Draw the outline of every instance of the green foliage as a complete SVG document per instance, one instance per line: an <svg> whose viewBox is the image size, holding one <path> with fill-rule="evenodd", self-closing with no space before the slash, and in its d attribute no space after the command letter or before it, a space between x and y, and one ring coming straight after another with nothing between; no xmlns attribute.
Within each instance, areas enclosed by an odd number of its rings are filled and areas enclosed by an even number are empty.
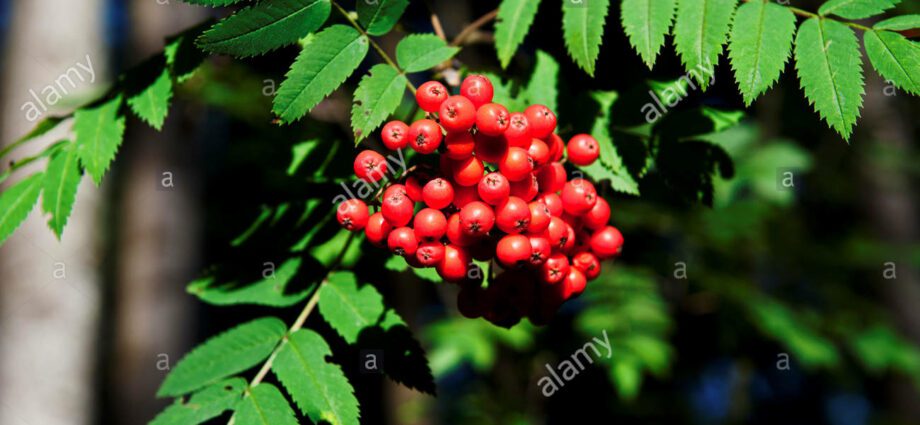
<svg viewBox="0 0 920 425"><path fill-rule="evenodd" d="M730 38L729 50L733 71L746 105L750 106L756 98L767 90L777 81L790 55L796 22L794 14L787 8L775 4L754 1L743 4L736 13Z"/></svg>
<svg viewBox="0 0 920 425"><path fill-rule="evenodd" d="M915 14L913 15L907 15L894 17L878 22L872 27L877 30L886 30L899 31L920 28L920 15Z"/></svg>
<svg viewBox="0 0 920 425"><path fill-rule="evenodd" d="M881 76L893 82L895 86L916 95L920 95L920 55L920 50L910 41L900 34L888 31L866 31L864 35L864 46L868 57L873 66Z"/></svg>
<svg viewBox="0 0 920 425"><path fill-rule="evenodd" d="M506 68L529 31L539 7L540 0L502 0L498 10L495 26L495 46L502 68Z"/></svg>
<svg viewBox="0 0 920 425"><path fill-rule="evenodd" d="M326 357L332 354L331 349L319 334L309 330L301 329L291 335L279 351L272 365L272 370L296 403L302 413L314 423L328 423L334 425L358 425L360 416L358 402L354 394L354 390L339 366L326 361Z"/></svg>
<svg viewBox="0 0 920 425"><path fill-rule="evenodd" d="M627 169L613 142L610 132L612 107L618 98L617 92L598 92L591 95L599 103L599 111L593 127L591 133L598 142L600 150L600 158L589 166L579 167L590 177L597 182L608 180L614 190L624 193L635 195L639 195L639 186Z"/></svg>
<svg viewBox="0 0 920 425"><path fill-rule="evenodd" d="M294 412L283 395L274 385L262 383L248 390L245 397L239 404L233 417L234 423L238 425L299 425Z"/></svg>
<svg viewBox="0 0 920 425"><path fill-rule="evenodd" d="M814 106L817 112L842 136L848 140L862 107L863 85L862 62L857 40L853 31L839 22L816 18L811 18L801 25L796 38L795 56L796 66L801 84L807 98Z"/></svg>
<svg viewBox="0 0 920 425"><path fill-rule="evenodd" d="M74 143L68 143L57 149L50 159L43 180L43 185L42 209L44 213L52 215L47 223L56 235L60 239L74 205L77 191L82 175Z"/></svg>
<svg viewBox="0 0 920 425"><path fill-rule="evenodd" d="M849 19L862 19L871 17L882 13L887 10L896 6L902 0L829 0L819 8L818 13L823 16L832 14Z"/></svg>
<svg viewBox="0 0 920 425"><path fill-rule="evenodd" d="M353 28L342 25L334 25L308 38L296 60L292 65L274 100L273 112L286 122L297 121L346 80L354 71L364 58L368 50L368 39Z"/></svg>
<svg viewBox="0 0 920 425"><path fill-rule="evenodd" d="M397 64L406 72L410 73L423 71L431 68L453 57L460 49L456 47L449 47L445 41L433 34L411 34L402 39L397 46L396 51Z"/></svg>
<svg viewBox="0 0 920 425"><path fill-rule="evenodd" d="M671 27L675 12L677 0L623 0L621 7L621 20L623 28L629 39L630 44L640 55L647 66L651 69Z"/></svg>
<svg viewBox="0 0 920 425"><path fill-rule="evenodd" d="M554 111L558 111L558 88L559 64L552 56L542 51L536 51L536 63L527 85L525 95L527 104L542 104Z"/></svg>
<svg viewBox="0 0 920 425"><path fill-rule="evenodd" d="M22 223L28 216L37 202L43 186L43 173L35 173L12 186L4 191L0 196L0 245L4 242Z"/></svg>
<svg viewBox="0 0 920 425"><path fill-rule="evenodd" d="M218 416L227 410L235 407L241 398L247 385L246 381L240 378L232 378L209 386L195 393L187 400L178 399L152 420L148 425L189 425L200 424Z"/></svg>
<svg viewBox="0 0 920 425"><path fill-rule="evenodd" d="M674 27L674 40L677 51L689 74L693 75L700 85L705 89L710 83L706 70L714 70L729 31L734 10L737 0L679 0L676 21Z"/></svg>
<svg viewBox="0 0 920 425"><path fill-rule="evenodd" d="M293 288L303 261L299 258L292 258L287 260L271 273L265 273L265 277L246 284L235 282L220 283L218 277L212 276L201 278L189 283L187 291L207 303L215 305L228 305L249 304L262 305L274 307L288 307L303 301L310 293L315 285L311 285L305 288Z"/></svg>
<svg viewBox="0 0 920 425"><path fill-rule="evenodd" d="M95 107L81 108L74 113L74 131L77 153L83 166L90 175L97 186L101 183L102 178L113 160L122 142L125 128L125 119L121 112L122 97L118 96Z"/></svg>
<svg viewBox="0 0 920 425"><path fill-rule="evenodd" d="M329 276L328 282L320 288L319 311L330 324L348 343L352 344L356 342L361 331L379 323L385 310L382 297L372 285L366 284L359 288L356 277L351 272L336 272Z"/></svg>
<svg viewBox="0 0 920 425"><path fill-rule="evenodd" d="M328 19L331 9L330 0L266 0L241 10L233 15L220 21L210 29L204 32L197 42L198 46L204 50L212 53L227 54L237 57L246 57L260 55L296 42L316 30Z"/></svg>
<svg viewBox="0 0 920 425"><path fill-rule="evenodd" d="M430 325L426 330L426 337L434 347L429 356L432 370L436 376L443 376L458 367L468 363L477 371L486 371L494 365L498 353L499 345L513 348L520 351L532 347L534 343L534 327L526 323L521 323L509 329L499 328L483 320L472 320L461 317L454 317Z"/></svg>
<svg viewBox="0 0 920 425"><path fill-rule="evenodd" d="M267 317L245 323L209 339L189 353L170 371L157 393L160 397L182 395L248 369L268 357L287 331L285 324L277 318Z"/></svg>
<svg viewBox="0 0 920 425"><path fill-rule="evenodd" d="M376 36L383 35L389 32L395 25L402 15L409 2L408 0L375 0L373 1L360 1L356 2L356 6L359 22L369 35Z"/></svg>
<svg viewBox="0 0 920 425"><path fill-rule="evenodd" d="M370 69L369 74L363 77L356 91L351 113L351 124L354 132L355 144L359 143L386 120L399 106L404 94L407 81L406 77L391 66L384 64L379 64Z"/></svg>
<svg viewBox="0 0 920 425"><path fill-rule="evenodd" d="M167 116L170 102L173 95L173 87L171 77L169 71L164 67L154 81L134 96L127 98L127 103L133 112L152 127L157 130L161 130Z"/></svg>
<svg viewBox="0 0 920 425"><path fill-rule="evenodd" d="M605 23L610 1L606 0L563 0L563 31L565 44L568 52L578 66L585 70L590 76L594 76L595 63L600 50L603 36Z"/></svg>

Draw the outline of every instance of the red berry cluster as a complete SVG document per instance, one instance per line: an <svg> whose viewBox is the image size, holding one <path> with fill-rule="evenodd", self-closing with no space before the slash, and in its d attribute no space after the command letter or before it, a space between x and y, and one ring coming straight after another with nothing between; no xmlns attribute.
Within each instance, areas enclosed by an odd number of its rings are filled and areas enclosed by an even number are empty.
<svg viewBox="0 0 920 425"><path fill-rule="evenodd" d="M355 199L342 202L336 215L342 226L351 231L364 230L369 241L405 258L412 267L434 267L444 280L462 284L457 306L466 317L484 317L497 324L510 326L524 316L543 324L567 300L582 293L588 281L600 275L600 261L618 255L624 242L620 231L609 225L610 207L590 181L579 177L569 180L561 159L566 153L568 163L588 166L600 156L597 141L587 133L573 136L566 145L556 133L556 115L544 105L531 105L522 112L509 112L503 105L492 103L493 86L485 76L473 75L463 80L459 95L450 95L446 86L432 80L419 87L415 98L428 117L409 124L393 120L383 127L382 142L388 149L397 150L409 146L420 154L440 153L440 166L431 172L413 170L402 181L385 187L378 212L371 214L365 202ZM358 154L353 165L356 176L368 182L377 182L387 173L387 162L381 154L368 149ZM472 260L486 261L496 259L503 269L485 289L481 285L483 272Z"/></svg>

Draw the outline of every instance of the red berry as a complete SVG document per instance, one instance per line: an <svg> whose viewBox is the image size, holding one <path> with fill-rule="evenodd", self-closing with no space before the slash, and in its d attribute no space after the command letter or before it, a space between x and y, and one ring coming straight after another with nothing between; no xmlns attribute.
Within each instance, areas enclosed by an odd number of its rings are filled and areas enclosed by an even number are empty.
<svg viewBox="0 0 920 425"><path fill-rule="evenodd" d="M428 81L420 86L416 92L416 99L421 109L427 112L432 113L438 112L441 104L448 98L449 92L445 86L439 82L435 81Z"/></svg>
<svg viewBox="0 0 920 425"><path fill-rule="evenodd" d="M453 205L460 210L462 208L471 202L480 201L477 188L479 186L458 186L454 188L454 196Z"/></svg>
<svg viewBox="0 0 920 425"><path fill-rule="evenodd" d="M460 160L453 165L453 172L452 176L454 181L461 186L472 186L478 184L483 175L485 169L482 161L475 157L471 157L463 160Z"/></svg>
<svg viewBox="0 0 920 425"><path fill-rule="evenodd" d="M545 261L540 269L540 272L542 280L547 283L552 284L558 283L565 279L569 272L570 266L568 258L562 254L554 254Z"/></svg>
<svg viewBox="0 0 920 425"><path fill-rule="evenodd" d="M583 166L589 165L598 159L600 153L598 142L592 136L585 134L579 134L572 137L567 144L567 152L569 161L576 165Z"/></svg>
<svg viewBox="0 0 920 425"><path fill-rule="evenodd" d="M500 173L494 172L486 175L482 178L477 186L479 197L485 202L491 205L498 205L507 200L511 190L511 186L508 180Z"/></svg>
<svg viewBox="0 0 920 425"><path fill-rule="evenodd" d="M447 281L452 282L460 282L467 278L467 269L470 262L469 255L465 249L451 244L445 246L444 256L441 262L436 267L438 274Z"/></svg>
<svg viewBox="0 0 920 425"><path fill-rule="evenodd" d="M439 240L445 234L447 225L447 220L442 212L436 209L430 208L426 208L419 211L415 216L413 223L413 227L416 237L423 240Z"/></svg>
<svg viewBox="0 0 920 425"><path fill-rule="evenodd" d="M354 162L353 167L356 176L362 180L373 183L380 180L386 174L388 167L385 158L380 154L371 150L364 150L357 155Z"/></svg>
<svg viewBox="0 0 920 425"><path fill-rule="evenodd" d="M476 120L476 109L472 102L467 98L463 96L450 96L440 106L439 118L441 123L448 132L456 132L467 131L472 127Z"/></svg>
<svg viewBox="0 0 920 425"><path fill-rule="evenodd" d="M546 143L539 139L532 139L531 143L528 149L528 153L534 163L534 167L538 168L548 163L551 157L551 153Z"/></svg>
<svg viewBox="0 0 920 425"><path fill-rule="evenodd" d="M597 257L593 254L589 252L581 252L575 255L574 255L571 262L572 266L582 271L588 280L593 280L601 273L601 265Z"/></svg>
<svg viewBox="0 0 920 425"><path fill-rule="evenodd" d="M460 94L470 100L476 108L491 102L493 98L494 90L492 85L487 77L480 75L470 75L464 79L461 85Z"/></svg>
<svg viewBox="0 0 920 425"><path fill-rule="evenodd" d="M392 229L392 227L386 220L381 212L378 212L371 215L368 220L365 230L365 234L368 240L374 245L382 247Z"/></svg>
<svg viewBox="0 0 920 425"><path fill-rule="evenodd" d="M530 241L528 237L521 235L508 235L501 238L496 246L496 257L503 266L508 267L515 267L521 264L528 262L530 258L532 249Z"/></svg>
<svg viewBox="0 0 920 425"><path fill-rule="evenodd" d="M611 214L610 206L604 198L598 197L597 201L595 204L582 218L583 223L590 229L600 229L608 224Z"/></svg>
<svg viewBox="0 0 920 425"><path fill-rule="evenodd" d="M546 205L551 215L557 217L561 217L564 211L561 198L560 196L554 193L546 193L537 198L537 201L541 202Z"/></svg>
<svg viewBox="0 0 920 425"><path fill-rule="evenodd" d="M533 136L534 137L542 139L551 135L556 127L556 115L544 105L532 105L525 109L524 113L530 125L530 129Z"/></svg>
<svg viewBox="0 0 920 425"><path fill-rule="evenodd" d="M537 201L528 203L528 208L530 209L531 217L530 224L526 231L532 234L542 234L548 227L552 217L548 208L544 203Z"/></svg>
<svg viewBox="0 0 920 425"><path fill-rule="evenodd" d="M511 195L516 196L528 202L534 199L539 192L539 185L535 174L530 173L529 176L517 181L511 183Z"/></svg>
<svg viewBox="0 0 920 425"><path fill-rule="evenodd" d="M491 136L499 136L503 134L509 126L510 120L510 114L506 108L499 104L489 103L478 107L476 114L476 127L483 134Z"/></svg>
<svg viewBox="0 0 920 425"><path fill-rule="evenodd" d="M457 246L466 247L474 244L480 239L476 236L472 236L467 234L462 231L459 213L455 213L448 218L446 230L446 236L451 243Z"/></svg>
<svg viewBox="0 0 920 425"><path fill-rule="evenodd" d="M414 256L418 247L418 241L414 232L411 228L405 227L399 227L389 233L387 240L388 249L396 255L407 257Z"/></svg>
<svg viewBox="0 0 920 425"><path fill-rule="evenodd" d="M422 183L418 174L412 174L406 178L405 185L405 191L408 197L414 202L418 202L422 201Z"/></svg>
<svg viewBox="0 0 920 425"><path fill-rule="evenodd" d="M530 145L533 137L531 134L529 124L524 114L519 112L510 113L509 125L503 136L509 146L515 147L526 148Z"/></svg>
<svg viewBox="0 0 920 425"><path fill-rule="evenodd" d="M567 300L579 296L585 289L587 282L585 275L577 268L571 266L565 279L563 289L564 298Z"/></svg>
<svg viewBox="0 0 920 425"><path fill-rule="evenodd" d="M563 165L558 162L552 162L537 171L537 176L540 190L545 193L561 191L566 183L566 171Z"/></svg>
<svg viewBox="0 0 920 425"><path fill-rule="evenodd" d="M385 196L382 201L381 210L384 217L391 226L396 227L406 226L412 218L414 210L414 204L404 192L395 191L389 196Z"/></svg>
<svg viewBox="0 0 920 425"><path fill-rule="evenodd" d="M576 234L573 227L567 223L566 226L566 235L562 243L561 249L563 253L570 254L575 247L576 243Z"/></svg>
<svg viewBox="0 0 920 425"><path fill-rule="evenodd" d="M548 258L552 255L552 245L546 237L540 236L530 236L529 239L531 247L531 253L528 262L534 266L539 266L546 262Z"/></svg>
<svg viewBox="0 0 920 425"><path fill-rule="evenodd" d="M561 137L554 133L547 137L542 139L547 143L551 154L551 161L559 161L562 159L565 149L565 144Z"/></svg>
<svg viewBox="0 0 920 425"><path fill-rule="evenodd" d="M466 235L478 236L487 234L493 227L495 223L495 216L492 208L482 202L476 201L470 203L462 208L459 214L461 229Z"/></svg>
<svg viewBox="0 0 920 425"><path fill-rule="evenodd" d="M594 187L589 181L582 178L575 178L566 183L562 189L561 196L564 210L570 214L575 215L581 215L586 213L596 204L598 196Z"/></svg>
<svg viewBox="0 0 920 425"><path fill-rule="evenodd" d="M409 142L409 126L402 121L394 120L384 125L381 134L382 141L385 147L391 150L397 150L405 148Z"/></svg>
<svg viewBox="0 0 920 425"><path fill-rule="evenodd" d="M409 145L416 151L422 154L429 154L435 152L440 145L443 137L441 127L435 121L427 119L423 119L415 122L410 126L408 135L409 141Z"/></svg>
<svg viewBox="0 0 920 425"><path fill-rule="evenodd" d="M383 194L383 199L393 196L397 194L405 196L408 196L408 190L405 185L399 184L392 184L387 186Z"/></svg>
<svg viewBox="0 0 920 425"><path fill-rule="evenodd" d="M479 133L474 136L475 144L474 151L476 156L485 162L496 163L500 161L507 151L508 147L507 141L501 137L495 137L489 136Z"/></svg>
<svg viewBox="0 0 920 425"><path fill-rule="evenodd" d="M561 219L557 217L552 217L546 231L546 235L555 249L561 249L566 244L568 236L568 230L569 226Z"/></svg>
<svg viewBox="0 0 920 425"><path fill-rule="evenodd" d="M496 224L501 231L510 234L520 233L526 230L529 226L531 218L530 208L524 200L516 197L509 197L505 202L495 208Z"/></svg>
<svg viewBox="0 0 920 425"><path fill-rule="evenodd" d="M416 258L420 264L426 267L430 267L438 265L443 260L445 252L444 246L441 242L435 241L431 241L420 244L416 252Z"/></svg>
<svg viewBox="0 0 920 425"><path fill-rule="evenodd" d="M369 217L369 213L367 205L362 201L358 199L351 199L341 203L337 210L337 220L344 228L350 231L357 231L362 229L367 225Z"/></svg>
<svg viewBox="0 0 920 425"><path fill-rule="evenodd" d="M498 163L500 171L511 181L518 181L528 176L533 170L533 164L526 150L522 148L510 147Z"/></svg>
<svg viewBox="0 0 920 425"><path fill-rule="evenodd" d="M470 132L448 132L444 140L445 148L445 155L452 159L464 159L470 157L472 154L474 149L475 143L473 136Z"/></svg>
<svg viewBox="0 0 920 425"><path fill-rule="evenodd" d="M445 208L453 202L455 194L453 187L448 181L442 178L437 178L428 182L424 187L422 191L422 199L428 207L439 210Z"/></svg>
<svg viewBox="0 0 920 425"><path fill-rule="evenodd" d="M624 242L624 238L619 230L612 226L607 226L593 233L590 240L590 247L592 252L600 259L605 259L613 257L620 253Z"/></svg>

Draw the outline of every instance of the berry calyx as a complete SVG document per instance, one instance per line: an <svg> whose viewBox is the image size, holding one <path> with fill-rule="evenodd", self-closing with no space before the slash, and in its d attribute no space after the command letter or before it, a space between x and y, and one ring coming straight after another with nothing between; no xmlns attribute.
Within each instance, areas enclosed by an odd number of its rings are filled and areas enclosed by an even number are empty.
<svg viewBox="0 0 920 425"><path fill-rule="evenodd" d="M463 96L450 96L440 105L439 114L439 118L441 123L448 132L460 132L469 130L474 124L476 120L476 109L472 102L467 98Z"/></svg>
<svg viewBox="0 0 920 425"><path fill-rule="evenodd" d="M364 150L357 155L354 162L353 167L356 176L360 179L370 183L378 181L386 174L388 168L386 160L381 154L371 150Z"/></svg>
<svg viewBox="0 0 920 425"><path fill-rule="evenodd" d="M441 144L443 137L441 128L435 121L427 119L423 119L415 122L409 127L408 140L409 147L422 154L429 154L435 152Z"/></svg>

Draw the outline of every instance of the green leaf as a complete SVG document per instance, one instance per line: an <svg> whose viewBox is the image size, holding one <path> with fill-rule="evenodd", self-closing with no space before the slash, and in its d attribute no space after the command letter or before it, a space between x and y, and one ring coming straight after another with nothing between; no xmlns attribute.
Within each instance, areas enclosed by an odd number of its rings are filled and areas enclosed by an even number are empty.
<svg viewBox="0 0 920 425"><path fill-rule="evenodd" d="M404 94L407 81L404 75L399 73L392 67L386 64L379 64L370 69L370 73L361 80L354 94L354 102L351 113L351 123L354 133L356 145L384 122L399 106Z"/></svg>
<svg viewBox="0 0 920 425"><path fill-rule="evenodd" d="M558 85L559 65L553 57L545 52L538 50L536 54L536 64L527 86L526 91L528 103L533 104L541 104L547 106L550 110L557 111Z"/></svg>
<svg viewBox="0 0 920 425"><path fill-rule="evenodd" d="M131 109L137 116L157 130L161 129L165 121L169 109L170 101L173 95L173 89L172 80L168 69L164 68L157 78L150 84L146 87L142 89L135 95L127 99L127 103Z"/></svg>
<svg viewBox="0 0 920 425"><path fill-rule="evenodd" d="M98 106L80 109L75 112L73 128L78 155L86 171L92 176L94 183L98 186L122 143L125 125L124 117L119 110L123 99L119 96Z"/></svg>
<svg viewBox="0 0 920 425"><path fill-rule="evenodd" d="M595 120L591 133L598 142L600 150L600 156L595 162L588 166L578 167L595 181L608 180L615 191L639 196L639 189L638 184L627 169L613 142L610 132L611 109L613 104L618 99L618 93L612 92L594 92L593 96L600 105L599 117Z"/></svg>
<svg viewBox="0 0 920 425"><path fill-rule="evenodd" d="M818 13L823 16L829 15L833 14L848 19L862 19L874 16L883 13L883 12L896 6L902 0L830 0L825 3L819 8Z"/></svg>
<svg viewBox="0 0 920 425"><path fill-rule="evenodd" d="M179 396L216 382L224 378L246 370L266 359L288 330L282 321L273 317L265 317L245 323L209 339L189 353L170 371L157 393L158 397L169 396Z"/></svg>
<svg viewBox="0 0 920 425"><path fill-rule="evenodd" d="M673 21L676 5L676 0L623 0L621 8L621 23L632 47L638 52L647 66L651 69L662 46Z"/></svg>
<svg viewBox="0 0 920 425"><path fill-rule="evenodd" d="M243 284L236 282L220 283L213 277L206 277L191 282L187 287L187 291L207 303L214 305L228 305L251 304L275 307L288 307L298 303L305 299L314 287L311 285L296 291L289 289L290 284L294 281L303 261L299 258L293 258L284 262L273 274L251 283Z"/></svg>
<svg viewBox="0 0 920 425"><path fill-rule="evenodd" d="M287 176L293 176L303 163L303 162L320 144L320 139L312 139L297 144L292 147L292 160L288 167L287 172Z"/></svg>
<svg viewBox="0 0 920 425"><path fill-rule="evenodd" d="M795 16L788 8L771 3L751 2L740 6L735 16L729 44L729 54L736 79L746 105L750 106L753 101L771 87L778 79L790 55L796 21Z"/></svg>
<svg viewBox="0 0 920 425"><path fill-rule="evenodd" d="M44 212L51 215L48 224L56 235L60 239L73 207L76 197L76 193L82 176L79 164L79 160L73 144L69 143L63 147L56 150L49 161L43 181L43 190L42 207Z"/></svg>
<svg viewBox="0 0 920 425"><path fill-rule="evenodd" d="M865 31L864 36L864 46L868 57L874 68L885 78L893 82L895 86L916 95L920 95L920 50L914 47L910 41L900 34L887 31Z"/></svg>
<svg viewBox="0 0 920 425"><path fill-rule="evenodd" d="M148 425L190 425L202 423L218 416L228 409L232 409L240 399L247 385L246 381L241 378L234 378L219 382L193 394L189 400L177 400L152 420Z"/></svg>
<svg viewBox="0 0 920 425"><path fill-rule="evenodd" d="M326 357L332 355L331 349L319 334L307 329L301 329L290 336L287 342L280 350L272 365L272 370L291 396L303 414L309 417L313 423L329 423L333 425L358 425L360 416L358 403L351 385L339 366L326 361Z"/></svg>
<svg viewBox="0 0 920 425"><path fill-rule="evenodd" d="M335 330L350 344L355 343L362 329L377 325L385 309L382 296L372 285L366 284L359 288L355 275L349 272L336 272L330 276L329 281L320 288L319 311Z"/></svg>
<svg viewBox="0 0 920 425"><path fill-rule="evenodd" d="M674 40L677 51L686 69L701 85L705 89L710 83L709 75L713 74L728 33L737 0L679 0L677 15L674 31Z"/></svg>
<svg viewBox="0 0 920 425"><path fill-rule="evenodd" d="M177 35L167 38L164 48L164 55L166 59L166 65L176 82L183 83L193 76L195 72L208 56L195 45L195 41L206 29L210 28L212 21L208 20L194 27L188 29Z"/></svg>
<svg viewBox="0 0 920 425"><path fill-rule="evenodd" d="M252 388L236 409L233 419L235 425L299 425L294 412L281 392L275 386L265 383L261 383Z"/></svg>
<svg viewBox="0 0 920 425"><path fill-rule="evenodd" d="M563 29L565 44L568 52L575 62L591 76L594 76L595 63L598 55L603 35L605 22L609 7L609 0L563 0Z"/></svg>
<svg viewBox="0 0 920 425"><path fill-rule="evenodd" d="M899 16L887 19L879 22L874 25L873 28L879 30L883 30L902 31L920 28L920 14Z"/></svg>
<svg viewBox="0 0 920 425"><path fill-rule="evenodd" d="M378 36L388 33L395 25L402 15L409 2L408 0L360 0L356 2L356 8L359 22L369 35Z"/></svg>
<svg viewBox="0 0 920 425"><path fill-rule="evenodd" d="M331 0L266 0L244 9L220 21L202 34L197 43L200 48L208 52L231 55L237 57L248 57L263 54L294 43L316 30L327 20L331 11Z"/></svg>
<svg viewBox="0 0 920 425"><path fill-rule="evenodd" d="M456 47L451 47L447 45L445 41L433 34L411 34L402 39L396 47L396 51L397 61L400 67L407 73L418 72L430 69L443 62L453 57L460 49Z"/></svg>
<svg viewBox="0 0 920 425"><path fill-rule="evenodd" d="M502 68L506 68L510 61L528 33L539 7L540 0L503 0L498 9L495 26L495 46Z"/></svg>
<svg viewBox="0 0 920 425"><path fill-rule="evenodd" d="M290 123L300 118L312 109L324 98L340 86L354 71L364 58L368 50L368 39L351 27L340 25L334 25L309 38L281 84L273 103L273 112L284 121Z"/></svg>
<svg viewBox="0 0 920 425"><path fill-rule="evenodd" d="M796 40L795 54L796 66L802 87L808 100L813 104L817 112L843 137L848 140L859 114L862 103L863 87L862 63L857 40L853 31L840 22L812 17L800 26Z"/></svg>
<svg viewBox="0 0 920 425"><path fill-rule="evenodd" d="M182 0L183 2L191 4L207 6L214 7L219 7L231 5L245 0Z"/></svg>
<svg viewBox="0 0 920 425"><path fill-rule="evenodd" d="M27 141L41 136L53 129L65 119L63 117L49 116L38 122L32 130L15 141L7 145L0 148L0 159L16 147Z"/></svg>
<svg viewBox="0 0 920 425"><path fill-rule="evenodd" d="M37 202L43 186L43 173L36 173L22 180L0 193L0 245L2 245L6 240L21 224L28 216Z"/></svg>

